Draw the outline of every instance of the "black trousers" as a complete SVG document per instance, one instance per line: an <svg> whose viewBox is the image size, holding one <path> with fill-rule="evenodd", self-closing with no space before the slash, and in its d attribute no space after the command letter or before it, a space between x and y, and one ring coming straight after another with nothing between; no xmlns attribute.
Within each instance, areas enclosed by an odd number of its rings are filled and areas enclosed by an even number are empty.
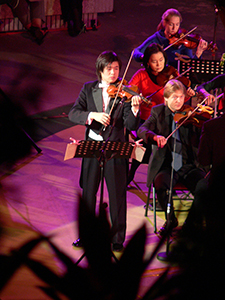
<svg viewBox="0 0 225 300"><path fill-rule="evenodd" d="M112 234L112 243L118 243L122 244L125 240L126 228L126 213L127 209L126 196L127 168L127 160L125 159L115 158L117 159L111 159L105 163L104 170L104 176L108 192L109 200L109 205L110 215L112 226L111 230ZM82 169L80 179L80 185L83 190L83 200L87 206L90 211L95 215L96 207L96 195L100 184L101 174L101 170L100 165L98 160L94 158L84 158L82 162Z"/></svg>
<svg viewBox="0 0 225 300"><path fill-rule="evenodd" d="M60 0L61 9L62 13L63 20L66 22L68 22L72 20L77 26L81 28L82 27L81 22L82 24L82 0Z"/></svg>
<svg viewBox="0 0 225 300"><path fill-rule="evenodd" d="M197 184L200 180L204 178L205 174L205 171L192 165L186 165L181 168L178 172L173 171L173 174L172 187L179 183L179 182L186 186L189 191L190 191L194 196L196 192L198 195L198 190L195 189L198 188ZM172 168L168 167L166 168L162 168L158 173L155 178L153 183L155 187L157 195L157 198L162 208L165 212L165 216L167 220L167 209L169 198L169 194L171 179L171 169ZM174 214L173 203L171 203L170 210L170 214L171 219L175 217ZM172 201L172 196L171 199Z"/></svg>

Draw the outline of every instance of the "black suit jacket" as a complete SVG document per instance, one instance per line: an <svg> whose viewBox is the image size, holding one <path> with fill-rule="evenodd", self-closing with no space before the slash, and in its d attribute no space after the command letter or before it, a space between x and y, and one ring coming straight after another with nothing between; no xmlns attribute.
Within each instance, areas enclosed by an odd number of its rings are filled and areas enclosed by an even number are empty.
<svg viewBox="0 0 225 300"><path fill-rule="evenodd" d="M138 133L139 138L142 138L145 143L152 143L152 154L149 161L147 180L147 186L149 187L162 166L166 159L168 159L167 151L171 152L172 146L169 139L166 145L162 148L158 148L156 142L152 139L156 135L161 135L167 138L172 130L172 113L168 107L163 104L161 104L152 108L150 117L148 118L138 130L137 135ZM188 159L190 163L196 166L198 165L197 159L197 155L200 133L200 129L196 128L191 123L186 126L181 126L179 130L180 135L180 139L183 145L186 145L190 150ZM172 154L170 157L172 158Z"/></svg>
<svg viewBox="0 0 225 300"><path fill-rule="evenodd" d="M99 81L94 81L85 83L75 103L69 113L69 119L73 122L78 125L86 125L86 138L87 140L90 128L98 134L102 128L102 124L94 120L89 126L87 123L87 119L90 112L103 112L102 89L103 88L99 88ZM111 137L110 135L110 140L115 141L119 141L124 142L125 140L124 127L131 131L137 129L139 124L139 114L135 117L131 110L131 102L125 102L121 109L119 102L121 99L118 98L117 104L115 105L111 115L111 126L115 118L117 119ZM104 132L103 138L106 139L112 127L108 126ZM112 106L113 100L112 98L110 101L108 110L105 112L109 112L109 108Z"/></svg>
<svg viewBox="0 0 225 300"><path fill-rule="evenodd" d="M216 169L222 165L225 161L225 114L220 117L207 121L203 124L199 147L198 158L199 161L203 166L212 165L212 169Z"/></svg>

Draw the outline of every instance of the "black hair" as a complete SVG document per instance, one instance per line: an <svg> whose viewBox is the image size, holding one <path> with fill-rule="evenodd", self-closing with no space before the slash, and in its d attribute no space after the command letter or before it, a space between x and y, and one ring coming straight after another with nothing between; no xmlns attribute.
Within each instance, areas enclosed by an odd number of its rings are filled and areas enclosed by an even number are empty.
<svg viewBox="0 0 225 300"><path fill-rule="evenodd" d="M149 60L152 55L157 53L160 52L162 53L165 59L165 66L167 63L167 56L161 45L160 45L156 43L153 43L151 44L145 49L144 54L143 60L143 64L145 68L145 69L149 69L150 68L149 65Z"/></svg>
<svg viewBox="0 0 225 300"><path fill-rule="evenodd" d="M111 51L103 51L98 57L96 61L96 73L99 81L101 81L101 73L107 65L112 64L112 63L117 61L119 64L119 71L120 69L121 71L122 63L120 59L115 52Z"/></svg>

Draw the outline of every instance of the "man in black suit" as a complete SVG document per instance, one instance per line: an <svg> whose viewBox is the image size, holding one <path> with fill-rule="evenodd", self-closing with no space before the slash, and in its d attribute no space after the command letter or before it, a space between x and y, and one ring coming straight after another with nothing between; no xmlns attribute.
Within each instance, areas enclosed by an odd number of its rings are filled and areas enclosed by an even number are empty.
<svg viewBox="0 0 225 300"><path fill-rule="evenodd" d="M150 187L152 183L154 184L156 191L159 203L165 212L166 220L168 216L167 215L169 195L168 191L172 190L170 185L171 179L171 174L173 177L173 186L180 182L184 184L194 195L197 182L205 176L204 170L198 167L197 158L197 153L200 133L200 129L190 123L182 126L169 139L166 138L172 133L174 125L174 115L183 108L186 90L182 83L177 80L171 80L164 86L164 94L165 104L158 105L152 108L151 115L138 130L138 136L146 143L152 144L152 154L149 162L147 178L147 186ZM173 205L171 203L169 219L173 228L174 228L179 224L174 214ZM158 233L162 236L168 224L166 221L165 223ZM174 141L176 147L174 150Z"/></svg>
<svg viewBox="0 0 225 300"><path fill-rule="evenodd" d="M206 121L203 125L200 140L198 154L198 160L200 164L210 169L209 171L203 179L198 182L196 195L190 211L185 222L185 228L191 228L201 225L204 219L213 219L215 221L218 214L218 206L221 210L224 202L224 178L225 156L225 113L219 117Z"/></svg>
<svg viewBox="0 0 225 300"><path fill-rule="evenodd" d="M199 147L198 155L198 159L200 163L204 166L211 166L211 177L213 174L221 165L225 160L225 113L219 117L208 121L203 124Z"/></svg>
<svg viewBox="0 0 225 300"><path fill-rule="evenodd" d="M117 98L116 103L111 111L114 100L110 98L107 90L110 85L118 82L119 73L122 65L120 60L114 52L110 51L105 51L99 55L96 61L96 72L99 80L85 83L75 103L69 113L69 119L76 124L82 125L86 126L86 130L85 139L99 141L108 140L112 141L125 142L125 136L124 131L125 127L129 130L136 130L139 124L139 104L141 100L139 96L133 96L130 102L121 102L121 98ZM104 173L109 196L109 202L110 214L112 225L112 247L113 251L122 251L126 232L126 189L128 161L123 158L116 158L106 161ZM96 199L96 195L100 182L100 168L99 161L94 158L84 158L82 161L82 167L80 179L80 184L83 190L82 198L91 212L95 215ZM78 248L83 244L79 238L72 244ZM102 129L104 125L105 130Z"/></svg>

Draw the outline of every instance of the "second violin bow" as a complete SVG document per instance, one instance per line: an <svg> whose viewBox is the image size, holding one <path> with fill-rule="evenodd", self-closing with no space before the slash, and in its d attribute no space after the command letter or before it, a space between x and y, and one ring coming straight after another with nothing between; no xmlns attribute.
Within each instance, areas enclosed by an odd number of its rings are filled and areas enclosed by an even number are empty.
<svg viewBox="0 0 225 300"><path fill-rule="evenodd" d="M183 37L178 38L175 42L174 42L169 45L165 48L164 47L164 51L165 51L178 42L184 38L189 34L193 32L193 31L197 29L197 26L195 27L185 34L181 36Z"/></svg>
<svg viewBox="0 0 225 300"><path fill-rule="evenodd" d="M198 106L196 106L196 108L192 111L191 112L176 128L171 132L166 139L167 140L183 125L192 115L198 108ZM207 97L198 105L201 105L206 101L208 97Z"/></svg>

